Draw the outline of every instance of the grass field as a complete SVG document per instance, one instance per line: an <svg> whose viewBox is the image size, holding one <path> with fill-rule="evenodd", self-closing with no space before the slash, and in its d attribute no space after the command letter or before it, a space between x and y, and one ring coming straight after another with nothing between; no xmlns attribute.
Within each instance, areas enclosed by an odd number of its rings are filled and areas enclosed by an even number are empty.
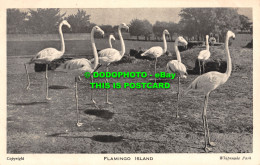
<svg viewBox="0 0 260 165"><path fill-rule="evenodd" d="M180 118L175 119L176 105L176 94L172 93L177 90L177 80L170 81L172 89L113 89L109 90L111 105L104 104L105 98L105 89L95 89L95 99L101 109L96 109L90 102L90 90L89 79L84 78L79 84L79 105L83 126L78 128L75 124L76 120L76 115L74 95L74 78L69 74L53 71L49 71L50 96L53 100L45 102L45 84L44 73L35 73L32 65L29 70L32 82L30 91L26 91L26 76L23 63L29 60L29 56L46 47L50 46L59 48L59 42L8 42L7 49L7 101L7 153L14 153L198 153L203 152L204 138L201 115L203 107L203 93L191 93L180 99ZM218 143L213 149L213 153L252 153L253 115L253 76L253 49L241 48L252 39L245 40L237 38L230 47L233 69L230 78L225 84L217 89L210 95L208 109L208 121L212 140ZM130 72L146 72L153 75L154 61L140 60L136 59L133 62L110 66L110 71ZM66 41L66 56L84 55L92 52L87 41ZM188 69L192 69L199 51L205 48L197 47L181 53L182 61ZM126 41L126 54L132 48L148 48L159 43L153 42ZM166 62L176 58L174 52L172 57L162 56L158 61L158 72L165 71ZM225 58L223 46L209 48L213 58ZM181 79L181 90L185 89L198 75L188 75L187 79ZM109 82L148 82L148 79L110 79ZM106 39L96 41L97 48L101 49L107 47ZM173 53L173 43L168 43L169 50ZM103 82L105 79L96 79L95 82ZM117 40L115 47L120 48ZM104 71L105 67L99 70Z"/></svg>

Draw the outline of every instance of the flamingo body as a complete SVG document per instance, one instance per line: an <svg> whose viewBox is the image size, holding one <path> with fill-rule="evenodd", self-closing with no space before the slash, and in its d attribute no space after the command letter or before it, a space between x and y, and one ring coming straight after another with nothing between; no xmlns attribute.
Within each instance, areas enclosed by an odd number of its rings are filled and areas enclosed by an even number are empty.
<svg viewBox="0 0 260 165"><path fill-rule="evenodd" d="M45 49L44 49L37 53L35 57L34 57L30 60L29 64L33 63L37 63L44 64L48 63L56 59L62 58L60 57L64 54L62 52L57 50L58 49L52 48L47 48Z"/></svg>
<svg viewBox="0 0 260 165"><path fill-rule="evenodd" d="M121 56L119 51L113 48L107 48L105 49L104 49L98 52L99 56L99 62L102 64L108 64L112 62L116 62L120 60L121 60L122 56Z"/></svg>
<svg viewBox="0 0 260 165"><path fill-rule="evenodd" d="M204 60L208 60L211 54L209 50L204 50L200 51L200 52L198 56L198 59L201 60L206 61Z"/></svg>
<svg viewBox="0 0 260 165"><path fill-rule="evenodd" d="M214 71L210 72L208 72L196 78L190 85L187 89L186 93L190 91L190 90L194 90L203 91L205 95L206 94L207 94L214 90L218 87L223 84L227 81L227 76L226 74Z"/></svg>
<svg viewBox="0 0 260 165"><path fill-rule="evenodd" d="M155 57L156 58L157 58L163 55L164 53L163 48L159 46L154 46L156 47L153 47L147 50L143 53L142 52L141 56L147 56L151 55Z"/></svg>
<svg viewBox="0 0 260 165"><path fill-rule="evenodd" d="M172 60L168 62L166 67L168 72L177 73L179 73L181 78L187 78L187 73L185 65L177 60Z"/></svg>
<svg viewBox="0 0 260 165"><path fill-rule="evenodd" d="M67 61L59 66L56 70L57 71L62 71L60 70L67 72L71 72L76 78L76 76L80 76L84 75L85 72L89 72L92 73L94 69L94 65L87 59L84 58L80 59L74 59Z"/></svg>

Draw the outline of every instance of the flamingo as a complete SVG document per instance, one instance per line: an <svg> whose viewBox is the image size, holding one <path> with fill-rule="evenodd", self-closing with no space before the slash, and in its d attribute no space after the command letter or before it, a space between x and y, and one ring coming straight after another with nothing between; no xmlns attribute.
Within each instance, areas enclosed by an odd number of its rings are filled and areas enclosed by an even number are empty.
<svg viewBox="0 0 260 165"><path fill-rule="evenodd" d="M91 34L91 41L94 57L94 64L93 64L88 60L84 58L80 59L74 59L67 61L58 67L56 70L59 71L71 72L75 77L75 98L76 102L77 118L77 125L78 127L82 126L82 122L81 124L80 119L78 107L78 101L77 86L78 78L80 81L80 76L84 75L85 71L86 72L92 73L91 74L97 70L100 66L98 62L98 55L94 40L94 34L95 32L99 32L100 34L104 35L104 31L99 27L98 26L94 26L92 29Z"/></svg>
<svg viewBox="0 0 260 165"><path fill-rule="evenodd" d="M167 49L167 45L166 41L165 34L169 35L171 34L167 31L169 30L164 29L166 30L164 30L162 35L164 48L160 47L161 46L156 46L152 47L144 52L144 53L141 54L141 56L147 56L151 55L155 57L155 73L156 75L156 70L157 58L166 53ZM155 84L156 82L156 77L155 79Z"/></svg>
<svg viewBox="0 0 260 165"><path fill-rule="evenodd" d="M28 91L30 88L30 80L27 68L27 64L38 63L46 64L46 73L45 77L46 81L46 98L47 100L51 100L52 99L48 97L48 77L47 73L48 69L48 64L52 61L56 59L57 59L61 58L64 54L65 50L65 45L62 30L62 26L65 25L69 28L71 28L70 24L65 20L63 20L59 25L59 32L61 44L61 49L60 51L54 48L47 48L42 50L35 55L29 62L24 64L27 76L28 83L27 88Z"/></svg>
<svg viewBox="0 0 260 165"><path fill-rule="evenodd" d="M106 65L106 72L108 72L108 65L109 67L110 63L120 61L124 55L125 53L125 46L123 38L121 33L121 29L124 28L128 31L129 31L129 27L124 23L121 23L118 27L118 32L120 40L121 46L121 51L119 51L113 48L107 48L102 50L98 52L99 56L99 61L103 66L103 64ZM108 91L107 89L106 98L106 104L112 104L112 103L108 101ZM106 83L108 83L108 79L106 77ZM93 60L94 59L90 60L93 61Z"/></svg>
<svg viewBox="0 0 260 165"><path fill-rule="evenodd" d="M176 118L178 118L178 106L180 90L179 85L180 87L180 76L181 78L185 78L188 76L186 76L187 74L185 65L181 62L181 58L180 53L178 49L178 44L179 42L185 45L186 46L188 44L186 40L182 37L180 36L175 40L174 47L177 58L177 60L172 60L168 62L166 68L169 73L177 73L179 74L178 79L178 85L177 102L177 107Z"/></svg>
<svg viewBox="0 0 260 165"><path fill-rule="evenodd" d="M203 72L205 72L204 63L208 58L209 60L210 55L209 46L208 40L209 36L207 34L206 36L206 50L204 50L200 51L199 56L198 54L198 59L200 71L200 76L201 74L201 69L200 60L204 61L203 62Z"/></svg>
<svg viewBox="0 0 260 165"><path fill-rule="evenodd" d="M110 48L112 48L112 43L111 43L112 38L113 40L117 40L115 38L114 35L111 34L109 35L109 39L108 38L109 46ZM91 88L91 99L94 104L96 105L96 103L95 100L93 98L92 88ZM91 80L93 84L93 76L91 76ZM107 95L108 95L108 89L105 90L107 91ZM106 81L107 82L107 81ZM108 99L107 99L108 100ZM107 102L108 102L108 101Z"/></svg>
<svg viewBox="0 0 260 165"><path fill-rule="evenodd" d="M205 146L204 150L207 152L211 150L212 149L207 146L208 143L211 147L216 145L215 143L210 141L210 139L208 125L206 113L208 101L209 94L218 87L226 82L230 76L232 68L231 59L228 46L228 42L230 37L235 38L235 34L231 31L228 31L226 35L225 45L225 49L227 64L227 69L225 73L222 73L214 71L208 72L196 78L189 86L184 93L185 94L192 90L199 90L203 91L205 96L204 105L202 116L204 129Z"/></svg>
<svg viewBox="0 0 260 165"><path fill-rule="evenodd" d="M216 39L214 37L210 37L209 39L209 43L210 41L211 45L215 46L213 45L216 43Z"/></svg>

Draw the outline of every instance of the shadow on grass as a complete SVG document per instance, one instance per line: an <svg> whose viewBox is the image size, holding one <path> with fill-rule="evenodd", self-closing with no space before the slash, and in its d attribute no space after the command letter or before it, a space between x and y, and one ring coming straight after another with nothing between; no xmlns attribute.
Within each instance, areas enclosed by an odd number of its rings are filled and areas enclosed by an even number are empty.
<svg viewBox="0 0 260 165"><path fill-rule="evenodd" d="M95 141L108 143L111 142L119 142L123 140L124 139L123 136L119 136L107 135L95 135L91 137L92 138L90 139Z"/></svg>
<svg viewBox="0 0 260 165"><path fill-rule="evenodd" d="M119 136L107 135L95 135L91 137L85 136L66 136L67 133L56 133L52 134L46 136L48 137L56 137L71 138L88 138L94 141L109 143L112 142L119 142L123 140L124 139L123 136Z"/></svg>
<svg viewBox="0 0 260 165"><path fill-rule="evenodd" d="M166 146L169 142L168 141L150 140L135 138L124 138L123 136L105 135L93 135L92 137L86 136L71 136L65 135L68 133L54 133L56 134L47 135L47 137L55 137L72 138L86 138L90 139L94 141L106 143L113 143L120 142L124 140L125 141L143 142L149 142L156 143L160 144L165 143ZM203 148L196 146L198 145L181 144L184 147L188 148L192 148L200 150L200 152L204 152Z"/></svg>
<svg viewBox="0 0 260 165"><path fill-rule="evenodd" d="M50 88L48 89L57 89L55 90L64 89L68 89L70 87L58 85L53 85L48 87Z"/></svg>
<svg viewBox="0 0 260 165"><path fill-rule="evenodd" d="M102 110L94 109L87 109L89 110L85 110L84 113L89 115L93 115L101 118L108 119L112 119L112 118L114 114L114 113L107 110L104 110L100 109Z"/></svg>
<svg viewBox="0 0 260 165"><path fill-rule="evenodd" d="M17 105L21 105L25 106L30 105L37 105L42 104L46 104L49 102L44 101L46 102L29 102L25 103L27 102L21 103L12 103L10 104Z"/></svg>
<svg viewBox="0 0 260 165"><path fill-rule="evenodd" d="M170 82L170 79L156 79L156 83ZM149 79L149 82L154 83L155 83L155 79L153 78L154 79Z"/></svg>

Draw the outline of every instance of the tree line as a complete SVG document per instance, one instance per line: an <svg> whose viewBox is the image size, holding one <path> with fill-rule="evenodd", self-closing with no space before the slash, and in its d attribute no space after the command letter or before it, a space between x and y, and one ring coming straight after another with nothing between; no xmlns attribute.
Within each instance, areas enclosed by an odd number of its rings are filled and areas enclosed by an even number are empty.
<svg viewBox="0 0 260 165"><path fill-rule="evenodd" d="M181 19L178 23L172 22L168 22L156 21L155 24L151 24L148 20L133 19L129 24L131 36L136 36L138 41L142 35L146 40L150 40L152 36L157 40L161 39L163 30L167 28L171 35L169 39L173 40L174 34L183 35L189 40L204 40L206 34L212 34L212 36L216 36L222 41L227 30L240 31L252 31L252 24L247 16L238 14L237 9L233 8L184 8L180 11L179 15ZM66 19L71 25L72 31L66 28L62 29L66 33L89 33L93 27L97 24L90 22L91 16L86 13L86 11L78 9L77 13L66 16L66 13L61 13L60 9L50 8L45 9L41 8L24 12L17 9L7 9L7 34L42 34L57 33L57 27L61 20ZM100 25L106 34L117 33L117 26L105 25Z"/></svg>

